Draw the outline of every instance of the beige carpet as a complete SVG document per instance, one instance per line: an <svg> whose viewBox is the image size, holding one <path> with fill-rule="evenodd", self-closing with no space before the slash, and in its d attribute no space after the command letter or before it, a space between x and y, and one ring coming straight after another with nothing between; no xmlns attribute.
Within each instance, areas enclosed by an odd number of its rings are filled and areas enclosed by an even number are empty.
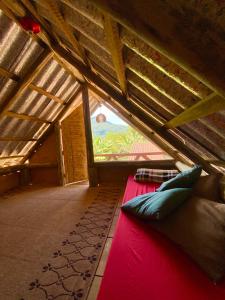
<svg viewBox="0 0 225 300"><path fill-rule="evenodd" d="M85 299L98 263L113 216L116 205L121 195L122 189L114 187L94 188L89 188L85 185L75 185L64 188L56 187L35 188L31 187L11 193L0 199L0 236L1 240L0 249L0 299L9 300L57 299L64 300L81 300Z"/></svg>

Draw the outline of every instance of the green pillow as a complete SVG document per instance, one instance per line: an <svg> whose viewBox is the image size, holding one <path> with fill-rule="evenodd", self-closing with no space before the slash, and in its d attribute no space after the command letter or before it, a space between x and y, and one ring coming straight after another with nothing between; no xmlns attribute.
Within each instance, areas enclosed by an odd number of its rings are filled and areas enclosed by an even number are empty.
<svg viewBox="0 0 225 300"><path fill-rule="evenodd" d="M161 186L156 190L159 192L175 188L190 188L193 186L200 176L202 171L202 167L197 165L192 168L192 169L184 171L180 173L175 177L161 184Z"/></svg>
<svg viewBox="0 0 225 300"><path fill-rule="evenodd" d="M141 195L134 198L127 202L122 206L122 210L129 212L134 215L142 219L158 219L156 220L162 219L168 215L186 200L190 196L192 189L188 188L175 188L177 189L172 189L160 192L154 192Z"/></svg>

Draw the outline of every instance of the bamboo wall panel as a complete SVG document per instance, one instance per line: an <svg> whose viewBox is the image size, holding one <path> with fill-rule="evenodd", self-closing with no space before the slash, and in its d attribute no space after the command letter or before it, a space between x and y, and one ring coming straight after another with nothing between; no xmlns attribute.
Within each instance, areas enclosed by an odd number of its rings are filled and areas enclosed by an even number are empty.
<svg viewBox="0 0 225 300"><path fill-rule="evenodd" d="M87 164L86 147L85 134L83 114L83 109L81 104L79 107L64 120L62 122L62 134L63 140L64 158L66 173L66 183L70 183L85 180L87 180L88 176L87 171Z"/></svg>

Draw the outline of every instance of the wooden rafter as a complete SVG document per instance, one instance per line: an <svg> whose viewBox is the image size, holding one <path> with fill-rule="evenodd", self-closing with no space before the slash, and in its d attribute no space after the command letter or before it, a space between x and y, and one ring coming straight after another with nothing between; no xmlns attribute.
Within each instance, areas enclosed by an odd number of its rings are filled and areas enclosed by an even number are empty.
<svg viewBox="0 0 225 300"><path fill-rule="evenodd" d="M49 35L51 33L58 42L60 42L56 35L53 33L48 23L37 13L36 9L33 5L30 0L20 0L26 8L36 19L42 26L42 30L41 31L38 35L42 40L48 44L49 47L51 44L51 39Z"/></svg>
<svg viewBox="0 0 225 300"><path fill-rule="evenodd" d="M221 167L225 168L225 161L218 160L208 159L207 161L211 164Z"/></svg>
<svg viewBox="0 0 225 300"><path fill-rule="evenodd" d="M84 83L85 82L85 78L83 76L77 69L73 67L69 64L68 63L68 62L64 60L55 53L54 56L54 58L61 66L63 68L76 80L81 83Z"/></svg>
<svg viewBox="0 0 225 300"><path fill-rule="evenodd" d="M49 10L49 14L51 14L59 28L63 31L66 37L73 47L75 51L82 59L85 63L85 64L89 65L89 62L82 47L80 45L72 31L71 27L67 23L64 19L55 0L46 0L45 3L46 6Z"/></svg>
<svg viewBox="0 0 225 300"><path fill-rule="evenodd" d="M200 101L195 104L187 109L183 112L165 124L165 127L170 128L174 128L197 119L201 118L216 112L225 109L225 99L213 93L208 97L203 100Z"/></svg>
<svg viewBox="0 0 225 300"><path fill-rule="evenodd" d="M3 117L17 99L25 90L33 80L47 63L52 57L54 53L49 52L49 50L45 50L36 62L32 69L22 78L18 81L18 84L13 90L6 100L4 105L0 110L0 118Z"/></svg>
<svg viewBox="0 0 225 300"><path fill-rule="evenodd" d="M209 172L217 172L214 168L207 163L203 158L185 145L178 139L168 132L163 128L154 120L143 111L138 108L135 104L125 100L127 99L111 86L80 62L68 52L59 46L55 46L54 48L56 52L73 65L81 72L90 80L96 85L98 86L114 99L118 104L124 106L126 110L135 115L142 122L165 140L166 140L179 151L180 151L194 162L202 164L205 170Z"/></svg>
<svg viewBox="0 0 225 300"><path fill-rule="evenodd" d="M31 121L45 123L50 124L51 122L44 119L33 116L28 115L19 113L16 113L11 111L7 111L6 113L5 111L5 116L7 116L13 118L17 118L19 119Z"/></svg>
<svg viewBox="0 0 225 300"><path fill-rule="evenodd" d="M66 114L68 109L70 109L71 105L73 105L76 101L78 96L81 92L81 87L79 87L75 93L69 100L65 106L63 108L57 117L46 130L31 148L28 152L24 157L21 162L21 163L25 163L31 156L34 151L38 148L40 144L44 142L50 133L53 129L54 125L60 120L62 119L65 114Z"/></svg>
<svg viewBox="0 0 225 300"><path fill-rule="evenodd" d="M64 101L58 97L48 92L42 88L33 84L34 83L30 83L28 86L28 88L29 88L43 95L44 95L50 99L51 99L56 102L62 104L64 104ZM7 77L13 80L18 82L20 80L19 76L15 75L14 73L7 70L1 67L0 68L0 75Z"/></svg>
<svg viewBox="0 0 225 300"><path fill-rule="evenodd" d="M12 9L12 11L16 16L23 17L26 15L26 12L24 8L18 1L12 0L1 0L11 11Z"/></svg>
<svg viewBox="0 0 225 300"><path fill-rule="evenodd" d="M9 71L2 67L0 67L0 76L3 76L11 79L15 81L19 81L19 76L18 76L12 72Z"/></svg>
<svg viewBox="0 0 225 300"><path fill-rule="evenodd" d="M104 30L108 45L112 58L115 69L119 83L122 91L125 96L127 95L127 86L125 72L125 66L123 60L122 48L123 46L120 37L118 25L115 21L114 22L108 14L104 14Z"/></svg>
<svg viewBox="0 0 225 300"><path fill-rule="evenodd" d="M7 159L21 158L25 156L23 155L14 155L12 156L0 156L0 160Z"/></svg>
<svg viewBox="0 0 225 300"><path fill-rule="evenodd" d="M17 137L9 136L5 136L1 137L0 135L0 141L13 141L24 142L28 142L37 141L37 139L31 138Z"/></svg>
<svg viewBox="0 0 225 300"><path fill-rule="evenodd" d="M202 28L196 25L205 22L204 17L196 14L199 18L199 20L194 28L198 34L195 33L195 43L198 43L198 48L202 47L201 51L196 51L196 44L190 45L190 39L188 35L192 33L182 24L186 24L185 13L175 9L173 6L164 1L126 0L123 1L119 0L93 0L94 4L104 13L108 13L118 22L133 32L151 46L180 66L190 73L194 77L202 82L211 89L224 97L225 97L224 73L223 64L219 67L218 61L210 60L207 57L212 57L211 52L211 47L206 47L198 38L202 33ZM217 44L217 50L215 46L213 50L219 52L218 45ZM180 26L182 30L177 30ZM201 52L205 52L203 57ZM209 29L209 31L212 36L212 32Z"/></svg>
<svg viewBox="0 0 225 300"><path fill-rule="evenodd" d="M46 91L42 88L35 85L31 83L28 87L33 90L47 97L60 104L64 104L64 101L58 97Z"/></svg>

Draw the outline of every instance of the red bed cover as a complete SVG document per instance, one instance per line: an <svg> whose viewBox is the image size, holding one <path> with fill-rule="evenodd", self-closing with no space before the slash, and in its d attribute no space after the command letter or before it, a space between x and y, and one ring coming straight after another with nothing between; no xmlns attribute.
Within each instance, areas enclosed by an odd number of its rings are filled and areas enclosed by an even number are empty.
<svg viewBox="0 0 225 300"><path fill-rule="evenodd" d="M97 300L199 300L225 300L225 282L215 285L208 278L192 261L188 256L187 256L171 242L160 234L137 220L121 212L119 218L115 234L104 275ZM145 193L154 191L159 186L156 183L142 184L134 182L133 176L129 176L123 202L125 202L138 195Z"/></svg>

